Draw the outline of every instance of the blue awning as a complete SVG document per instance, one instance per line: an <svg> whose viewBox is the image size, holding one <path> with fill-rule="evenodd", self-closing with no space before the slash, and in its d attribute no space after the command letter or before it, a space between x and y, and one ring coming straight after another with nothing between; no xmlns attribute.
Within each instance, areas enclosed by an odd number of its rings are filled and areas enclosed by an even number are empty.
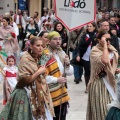
<svg viewBox="0 0 120 120"><path fill-rule="evenodd" d="M18 0L18 8L21 10L26 10L26 0Z"/></svg>

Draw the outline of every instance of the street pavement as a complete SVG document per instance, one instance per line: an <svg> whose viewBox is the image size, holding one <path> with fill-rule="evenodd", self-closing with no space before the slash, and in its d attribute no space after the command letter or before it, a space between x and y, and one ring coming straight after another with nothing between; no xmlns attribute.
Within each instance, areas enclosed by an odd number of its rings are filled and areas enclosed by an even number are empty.
<svg viewBox="0 0 120 120"><path fill-rule="evenodd" d="M86 116L87 102L87 96L88 96L85 92L85 84L84 79L81 80L83 81L78 84L75 84L74 81L74 77L72 76L73 77L68 77L68 93L70 97L71 98L69 102L70 104L70 108L68 109L67 120L86 120Z"/></svg>
<svg viewBox="0 0 120 120"><path fill-rule="evenodd" d="M85 92L85 85L84 80L78 84L75 84L74 81L74 77L72 76L68 77L67 76L68 82L67 82L68 84L68 93L71 99L70 98L69 104L70 102L70 107L69 107L67 116L67 120L86 120L86 116L87 100L87 94ZM2 101L2 92L1 83L0 86L0 113L3 108Z"/></svg>

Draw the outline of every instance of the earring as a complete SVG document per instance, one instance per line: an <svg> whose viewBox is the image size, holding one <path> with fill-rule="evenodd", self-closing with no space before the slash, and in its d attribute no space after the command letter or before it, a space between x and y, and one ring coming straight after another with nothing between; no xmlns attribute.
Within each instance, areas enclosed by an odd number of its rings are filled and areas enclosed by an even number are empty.
<svg viewBox="0 0 120 120"><path fill-rule="evenodd" d="M31 55L33 53L32 49L31 51Z"/></svg>

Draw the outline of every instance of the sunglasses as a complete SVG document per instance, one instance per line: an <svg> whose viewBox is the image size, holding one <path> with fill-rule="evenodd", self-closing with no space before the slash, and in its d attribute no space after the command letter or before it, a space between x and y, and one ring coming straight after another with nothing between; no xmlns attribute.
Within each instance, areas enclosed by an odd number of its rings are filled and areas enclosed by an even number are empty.
<svg viewBox="0 0 120 120"><path fill-rule="evenodd" d="M62 40L61 36L60 38L55 38L57 37L51 39L53 40L57 40L61 41Z"/></svg>
<svg viewBox="0 0 120 120"><path fill-rule="evenodd" d="M106 38L106 42L111 41L111 38Z"/></svg>

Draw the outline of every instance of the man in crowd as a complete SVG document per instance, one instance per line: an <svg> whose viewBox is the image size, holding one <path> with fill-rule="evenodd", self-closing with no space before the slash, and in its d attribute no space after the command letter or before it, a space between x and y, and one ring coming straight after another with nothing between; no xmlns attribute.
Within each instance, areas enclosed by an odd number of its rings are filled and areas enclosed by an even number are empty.
<svg viewBox="0 0 120 120"><path fill-rule="evenodd" d="M19 29L19 32L18 41L21 40L22 40L23 43L24 41L24 33L23 32L25 31L26 25L25 21L21 13L21 10L19 8L17 14L14 14L13 16L13 20L17 25Z"/></svg>
<svg viewBox="0 0 120 120"><path fill-rule="evenodd" d="M55 31L53 31L48 34L49 44L48 48L43 52L45 52L49 55L53 56L51 58L46 65L47 76L46 79L50 89L51 94L54 107L56 117L53 118L53 120L66 120L66 116L68 103L69 97L65 86L66 80L65 74L68 75L72 75L73 73L73 68L70 64L69 58L61 48L60 46L61 46L62 41L61 37L59 33Z"/></svg>

